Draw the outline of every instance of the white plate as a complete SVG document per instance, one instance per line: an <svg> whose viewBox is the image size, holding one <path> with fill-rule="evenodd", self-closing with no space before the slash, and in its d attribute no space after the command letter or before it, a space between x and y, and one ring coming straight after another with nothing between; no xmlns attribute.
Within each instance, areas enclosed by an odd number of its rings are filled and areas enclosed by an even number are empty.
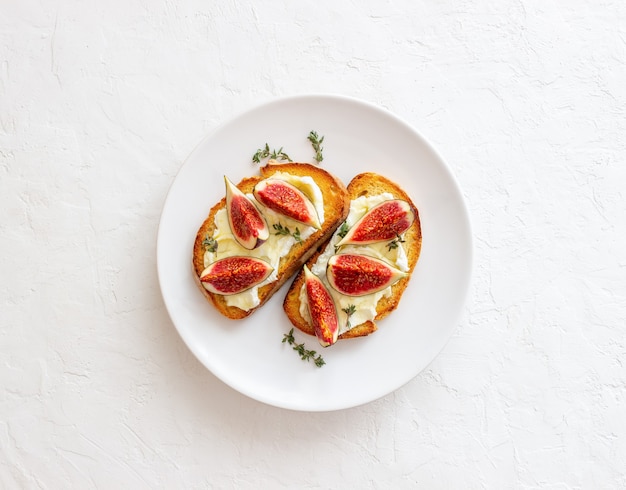
<svg viewBox="0 0 626 490"><path fill-rule="evenodd" d="M447 165L419 133L389 112L359 100L339 96L312 95L279 99L248 111L219 127L192 152L175 179L165 201L158 232L157 261L160 286L169 315L187 346L210 371L229 386L252 398L275 406L297 410L326 411L347 408L370 402L395 390L413 378L431 362L452 334L464 304L470 280L472 264L472 240L468 213L458 186ZM292 326L281 309L288 283L265 305L245 320L231 321L218 314L197 289L192 277L191 259L194 237L209 210L224 194L223 174L237 183L242 177L257 174L257 168L251 161L252 154L267 142L273 148L283 147L293 160L313 162L314 153L306 137L312 129L325 136L322 167L347 182L357 173L368 171L381 173L401 185L413 199L419 211L423 235L422 252L414 273L397 310L379 323L379 330L368 337L343 341L323 350L315 338L295 331L296 340L321 353L327 364L321 368L301 360L296 352L280 341Z"/></svg>

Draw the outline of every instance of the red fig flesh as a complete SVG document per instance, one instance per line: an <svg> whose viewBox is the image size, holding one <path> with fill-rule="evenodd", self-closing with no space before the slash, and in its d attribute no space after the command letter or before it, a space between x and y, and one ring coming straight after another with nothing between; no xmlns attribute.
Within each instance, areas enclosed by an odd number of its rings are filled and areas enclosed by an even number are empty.
<svg viewBox="0 0 626 490"><path fill-rule="evenodd" d="M204 287L211 292L222 295L230 295L242 292L264 281L272 273L273 269L270 264L260 259L252 257L234 256L218 260L205 269L202 273L200 280Z"/></svg>
<svg viewBox="0 0 626 490"><path fill-rule="evenodd" d="M320 229L320 225L317 213L313 204L307 196L295 186L282 180L270 178L262 181L256 185L253 193L257 201L276 212L309 226Z"/></svg>
<svg viewBox="0 0 626 490"><path fill-rule="evenodd" d="M320 279L310 271L306 265L304 266L305 280L305 285L309 310L316 336L321 345L325 347L333 344L337 341L339 325L336 307L331 295Z"/></svg>
<svg viewBox="0 0 626 490"><path fill-rule="evenodd" d="M395 239L409 228L415 219L415 215L411 205L407 201L395 199L383 201L383 202L373 207L353 225L343 239L338 242L338 246L353 244L362 245Z"/></svg>
<svg viewBox="0 0 626 490"><path fill-rule="evenodd" d="M382 260L363 255L341 254L332 256L328 262L327 271L327 277L331 286L340 293L350 296L361 296L381 291L390 286L408 274L393 267Z"/></svg>
<svg viewBox="0 0 626 490"><path fill-rule="evenodd" d="M229 224L232 232L237 242L243 247L249 250L253 249L261 245L269 236L269 229L266 221L252 201L227 178L225 176L226 190L226 205Z"/></svg>

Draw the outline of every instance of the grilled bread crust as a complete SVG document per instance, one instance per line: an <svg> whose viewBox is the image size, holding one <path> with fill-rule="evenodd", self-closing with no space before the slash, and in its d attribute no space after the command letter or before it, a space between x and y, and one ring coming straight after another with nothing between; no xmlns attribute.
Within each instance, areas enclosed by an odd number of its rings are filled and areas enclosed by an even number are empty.
<svg viewBox="0 0 626 490"><path fill-rule="evenodd" d="M200 276L204 269L204 257L205 249L202 243L206 236L212 237L215 229L215 214L226 205L225 197L212 207L207 217L198 230L194 243L192 264L194 280L205 297L224 316L231 319L241 319L247 317L267 302L276 291L300 269L321 244L327 241L336 229L345 219L349 211L349 200L346 187L339 179L319 167L306 163L277 163L271 162L260 168L260 176L243 178L236 186L245 193L251 193L257 183L280 171L298 176L310 176L321 189L324 201L324 222L318 230L300 244L294 245L287 255L283 256L280 261L276 280L259 288L258 292L260 301L259 305L247 311L234 306L227 306L224 296L207 291L200 282Z"/></svg>
<svg viewBox="0 0 626 490"><path fill-rule="evenodd" d="M410 204L415 216L415 220L409 229L405 232L403 245L407 256L409 268L409 275L392 285L392 292L390 296L381 298L376 305L376 315L375 320L380 320L396 309L407 286L411 275L417 263L420 254L422 241L421 226L418 211L410 198L402 188L385 177L375 173L368 172L356 175L347 186L350 201L362 196L375 196L386 192L391 194L397 199L405 200ZM284 300L283 307L292 324L305 333L315 335L313 326L300 315L300 291L304 284L304 274L301 270L294 280ZM376 321L366 321L341 334L338 339L354 338L368 335L377 330ZM323 244L306 263L310 269L317 259L323 252L327 244Z"/></svg>

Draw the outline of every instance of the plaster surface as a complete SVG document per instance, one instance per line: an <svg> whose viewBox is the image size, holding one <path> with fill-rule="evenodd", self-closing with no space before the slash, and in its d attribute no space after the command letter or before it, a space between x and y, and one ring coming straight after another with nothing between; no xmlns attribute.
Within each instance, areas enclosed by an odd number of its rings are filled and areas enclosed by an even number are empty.
<svg viewBox="0 0 626 490"><path fill-rule="evenodd" d="M494 3L462 1L234 2L115 0L107 2L0 0L0 425L0 488L209 488L230 489L287 488L498 488L549 489L626 488L626 196L626 4L618 1L506 1ZM165 195L186 156L211 129L251 106L283 95L333 93L354 96L385 107L415 126L438 149L457 177L469 206L475 235L475 271L469 300L453 337L429 367L400 390L367 405L332 413L299 413L263 405L232 390L203 368L181 341L164 308L156 278L155 235Z"/></svg>

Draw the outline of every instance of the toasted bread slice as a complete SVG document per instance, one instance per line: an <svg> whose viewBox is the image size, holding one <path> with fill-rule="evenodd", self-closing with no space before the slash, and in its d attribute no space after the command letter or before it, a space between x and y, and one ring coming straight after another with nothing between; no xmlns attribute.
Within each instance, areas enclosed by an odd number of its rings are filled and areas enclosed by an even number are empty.
<svg viewBox="0 0 626 490"><path fill-rule="evenodd" d="M321 244L327 241L336 229L345 219L349 210L349 200L346 187L339 179L319 167L305 163L280 163L271 162L260 168L260 175L243 179L237 186L243 193L251 193L258 182L271 176L277 172L282 172L301 177L307 176L312 178L320 189L323 196L324 218L321 228L300 243L296 243L280 260L276 280L260 286L258 290L259 305L247 310L235 306L229 306L225 296L207 291L200 282L200 277L205 267L204 259L205 249L203 242L207 236L212 237L216 229L215 218L218 211L225 208L226 204L225 198L213 206L197 233L193 250L193 266L194 278L202 293L216 308L224 316L231 319L240 319L248 316L268 301L273 294L289 279L296 273Z"/></svg>
<svg viewBox="0 0 626 490"><path fill-rule="evenodd" d="M376 196L386 193L392 194L393 198L405 200L410 204L415 216L415 220L409 229L403 235L404 242L397 244L403 247L406 255L409 275L391 286L391 295L381 297L376 304L376 314L373 320L368 320L361 323L340 334L339 339L353 338L368 335L377 330L376 320L380 320L396 309L407 286L410 276L416 265L420 254L422 240L420 219L417 209L407 194L395 183L380 175L368 172L360 174L354 177L348 186L348 192L351 200L364 196ZM314 329L311 323L300 314L300 302L301 291L304 286L304 275L302 270L294 280L284 300L283 307L292 324L305 333L315 335ZM311 268L323 253L327 246L335 246L330 243L321 247L307 262L307 266Z"/></svg>

